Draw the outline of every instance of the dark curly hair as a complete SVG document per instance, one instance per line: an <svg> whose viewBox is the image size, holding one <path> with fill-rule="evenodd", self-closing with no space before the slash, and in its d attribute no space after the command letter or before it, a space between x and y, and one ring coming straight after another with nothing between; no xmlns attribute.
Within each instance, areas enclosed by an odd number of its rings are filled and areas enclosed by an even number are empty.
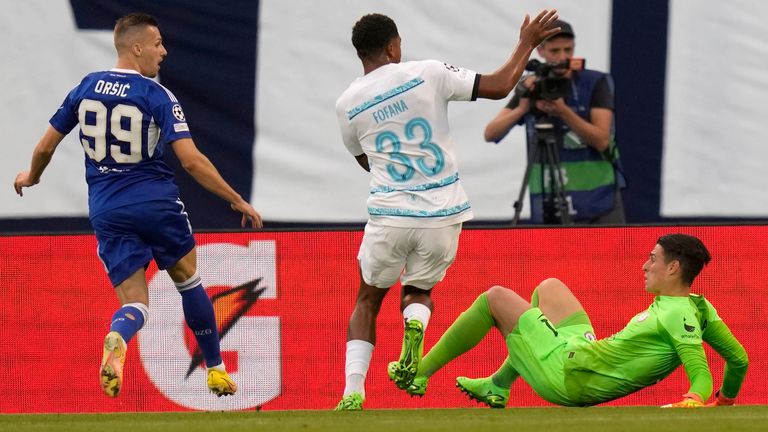
<svg viewBox="0 0 768 432"><path fill-rule="evenodd" d="M364 59L374 56L382 52L391 41L394 38L399 36L396 25L392 19L382 14L373 13L361 17L354 25L352 31L352 43L356 50L359 58Z"/></svg>
<svg viewBox="0 0 768 432"><path fill-rule="evenodd" d="M711 255L703 243L696 237L683 234L668 234L660 237L657 242L664 250L665 262L668 263L673 260L679 260L682 271L681 277L684 283L690 286L695 278L701 271L705 265L709 263L711 259Z"/></svg>

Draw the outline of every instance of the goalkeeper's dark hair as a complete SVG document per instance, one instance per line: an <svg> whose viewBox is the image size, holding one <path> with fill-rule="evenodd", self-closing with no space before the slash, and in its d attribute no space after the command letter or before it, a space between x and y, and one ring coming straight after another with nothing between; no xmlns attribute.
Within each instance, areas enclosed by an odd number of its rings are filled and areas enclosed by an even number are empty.
<svg viewBox="0 0 768 432"><path fill-rule="evenodd" d="M142 29L149 26L159 27L157 20L151 15L143 13L131 13L120 18L116 21L114 29L114 41L116 48L120 49L124 39L131 31Z"/></svg>
<svg viewBox="0 0 768 432"><path fill-rule="evenodd" d="M674 260L678 260L681 267L681 278L684 283L690 286L706 264L710 262L711 256L704 244L697 238L693 236L682 234L668 234L660 237L657 242L664 250L665 262L668 263Z"/></svg>
<svg viewBox="0 0 768 432"><path fill-rule="evenodd" d="M361 60L375 56L381 53L393 39L399 36L396 25L392 19L382 14L374 13L361 17L354 25L352 31L352 43L357 51L357 55Z"/></svg>

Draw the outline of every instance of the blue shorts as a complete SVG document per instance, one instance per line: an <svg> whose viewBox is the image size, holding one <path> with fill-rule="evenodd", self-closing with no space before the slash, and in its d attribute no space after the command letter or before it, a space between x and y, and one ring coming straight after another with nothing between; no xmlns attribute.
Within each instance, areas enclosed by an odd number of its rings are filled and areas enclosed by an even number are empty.
<svg viewBox="0 0 768 432"><path fill-rule="evenodd" d="M174 265L194 248L195 242L184 205L180 200L167 200L165 201L153 201L121 207L103 212L91 219L98 243L97 252L106 269L113 286L119 285L139 269L147 266L153 258L161 271Z"/></svg>

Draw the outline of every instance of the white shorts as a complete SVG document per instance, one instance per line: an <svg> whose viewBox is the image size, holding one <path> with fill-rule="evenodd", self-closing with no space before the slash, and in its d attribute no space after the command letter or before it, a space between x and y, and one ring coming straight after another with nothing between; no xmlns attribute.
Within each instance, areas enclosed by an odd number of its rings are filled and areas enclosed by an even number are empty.
<svg viewBox="0 0 768 432"><path fill-rule="evenodd" d="M459 235L462 227L461 223L439 228L404 228L379 225L369 221L366 225L358 256L363 280L369 285L385 289L394 285L399 277L403 286L408 285L425 290L429 290L444 278L447 270L454 260L457 252Z"/></svg>

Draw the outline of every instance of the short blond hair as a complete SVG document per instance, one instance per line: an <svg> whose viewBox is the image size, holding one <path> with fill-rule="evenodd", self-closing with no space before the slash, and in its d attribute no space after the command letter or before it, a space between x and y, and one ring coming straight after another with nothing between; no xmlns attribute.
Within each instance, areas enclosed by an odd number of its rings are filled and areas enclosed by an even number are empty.
<svg viewBox="0 0 768 432"><path fill-rule="evenodd" d="M125 39L136 30L140 30L150 26L159 27L156 19L151 15L143 13L132 13L119 18L116 22L114 29L114 43L117 50L120 51L121 45L125 47Z"/></svg>

